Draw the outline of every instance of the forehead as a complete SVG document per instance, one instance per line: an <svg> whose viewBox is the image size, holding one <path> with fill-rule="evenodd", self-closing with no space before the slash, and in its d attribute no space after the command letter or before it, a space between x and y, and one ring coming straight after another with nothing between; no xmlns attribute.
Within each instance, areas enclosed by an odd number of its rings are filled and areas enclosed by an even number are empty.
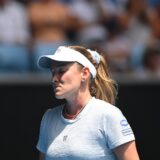
<svg viewBox="0 0 160 160"><path fill-rule="evenodd" d="M50 69L53 70L57 69L55 68L69 67L74 66L72 65L76 66L76 67L81 69L83 66L80 64L76 62L59 62L55 61L57 62L53 61L51 64L51 65Z"/></svg>
<svg viewBox="0 0 160 160"><path fill-rule="evenodd" d="M59 67L65 66L69 64L71 64L71 62L64 62L52 61L51 64L51 68L53 69Z"/></svg>
<svg viewBox="0 0 160 160"><path fill-rule="evenodd" d="M62 68L71 68L69 67L74 66L72 65L76 63L74 62L55 62L57 63L53 63L51 66L51 70L54 70Z"/></svg>

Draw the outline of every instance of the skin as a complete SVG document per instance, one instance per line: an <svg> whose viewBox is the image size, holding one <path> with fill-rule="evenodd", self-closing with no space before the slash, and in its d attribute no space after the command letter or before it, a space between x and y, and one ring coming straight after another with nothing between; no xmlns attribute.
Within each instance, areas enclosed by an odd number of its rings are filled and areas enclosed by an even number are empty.
<svg viewBox="0 0 160 160"><path fill-rule="evenodd" d="M118 160L140 160L136 147L135 141L131 141L131 142L126 143L114 149L114 151L116 155L118 158Z"/></svg>
<svg viewBox="0 0 160 160"><path fill-rule="evenodd" d="M66 99L67 101L67 110L69 114L76 114L88 101L91 97L88 83L89 83L90 75L89 69L85 67L81 68L77 63L72 63L64 66L62 66L55 68L54 69L52 72L52 80L54 88L55 97L58 99Z"/></svg>
<svg viewBox="0 0 160 160"><path fill-rule="evenodd" d="M52 71L52 81L54 85L54 90L56 98L61 99L66 99L67 103L67 112L72 115L73 114L74 115L78 112L79 112L82 107L88 102L91 97L91 95L89 89L90 74L89 69L85 67L81 67L76 63L71 63L63 66L55 67ZM139 160L139 157L136 148L135 141L133 141L122 145L114 149L114 151L119 160ZM40 153L39 159L41 160L45 160L45 157L43 153Z"/></svg>

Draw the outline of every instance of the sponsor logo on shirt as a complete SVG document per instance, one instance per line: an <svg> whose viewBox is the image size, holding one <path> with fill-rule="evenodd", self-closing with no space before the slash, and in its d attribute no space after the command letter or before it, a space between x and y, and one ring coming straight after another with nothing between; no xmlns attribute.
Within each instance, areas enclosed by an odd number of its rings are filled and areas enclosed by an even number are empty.
<svg viewBox="0 0 160 160"><path fill-rule="evenodd" d="M123 126L128 126L128 124L127 120L124 119L120 121L120 125Z"/></svg>
<svg viewBox="0 0 160 160"><path fill-rule="evenodd" d="M127 136L133 134L133 132L128 123L126 119L124 119L120 121L120 125L122 126L122 134L123 136Z"/></svg>

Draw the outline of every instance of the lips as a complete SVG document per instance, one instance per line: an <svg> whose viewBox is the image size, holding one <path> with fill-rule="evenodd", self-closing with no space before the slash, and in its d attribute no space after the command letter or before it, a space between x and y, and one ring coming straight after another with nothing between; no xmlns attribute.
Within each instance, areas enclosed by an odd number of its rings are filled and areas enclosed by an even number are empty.
<svg viewBox="0 0 160 160"><path fill-rule="evenodd" d="M54 89L54 90L58 90L59 87L60 89L60 86L56 86Z"/></svg>
<svg viewBox="0 0 160 160"><path fill-rule="evenodd" d="M54 92L58 91L58 90L60 87L60 85L55 85L57 84L52 83L52 85Z"/></svg>

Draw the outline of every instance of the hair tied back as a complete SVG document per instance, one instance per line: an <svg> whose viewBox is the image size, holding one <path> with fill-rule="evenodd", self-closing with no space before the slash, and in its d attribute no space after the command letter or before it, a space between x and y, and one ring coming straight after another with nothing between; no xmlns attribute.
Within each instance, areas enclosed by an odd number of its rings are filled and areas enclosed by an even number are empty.
<svg viewBox="0 0 160 160"><path fill-rule="evenodd" d="M89 51L92 57L96 62L98 65L100 62L100 54L98 52L88 49L87 48L88 53Z"/></svg>

